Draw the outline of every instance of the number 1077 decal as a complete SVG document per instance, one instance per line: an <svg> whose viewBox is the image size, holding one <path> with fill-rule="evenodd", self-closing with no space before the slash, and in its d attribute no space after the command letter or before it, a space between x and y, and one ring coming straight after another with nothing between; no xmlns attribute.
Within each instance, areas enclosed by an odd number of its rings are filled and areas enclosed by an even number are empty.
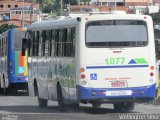
<svg viewBox="0 0 160 120"><path fill-rule="evenodd" d="M105 61L107 65L121 64L124 64L125 58L123 57L119 57L121 58L106 58Z"/></svg>

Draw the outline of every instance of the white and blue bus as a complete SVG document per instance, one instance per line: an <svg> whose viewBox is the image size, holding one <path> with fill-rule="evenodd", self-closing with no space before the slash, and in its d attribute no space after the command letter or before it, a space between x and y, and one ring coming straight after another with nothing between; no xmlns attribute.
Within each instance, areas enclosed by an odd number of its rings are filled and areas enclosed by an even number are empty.
<svg viewBox="0 0 160 120"><path fill-rule="evenodd" d="M21 52L22 40L25 36L25 34L27 30L26 28L13 28L3 32L0 36L0 84L1 92L4 92L2 93L7 94L11 93L13 94L17 93L17 90L25 90L27 93L28 87L28 69L27 54L24 56L22 56Z"/></svg>
<svg viewBox="0 0 160 120"><path fill-rule="evenodd" d="M29 56L28 60L29 64L29 91L30 95L38 96L39 106L43 107L47 107L47 101L50 100L58 101L58 107L63 110L64 104L73 104L78 106L81 103L91 103L94 108L100 107L102 103L109 103L113 104L116 111L130 111L134 109L134 102L146 102L155 99L156 87L155 50L153 27L153 23L151 17L147 15L119 14L113 13L115 14L93 14L75 18L56 20L52 20L33 24L28 27L28 35L23 41L22 50L23 54L27 47L29 52Z"/></svg>

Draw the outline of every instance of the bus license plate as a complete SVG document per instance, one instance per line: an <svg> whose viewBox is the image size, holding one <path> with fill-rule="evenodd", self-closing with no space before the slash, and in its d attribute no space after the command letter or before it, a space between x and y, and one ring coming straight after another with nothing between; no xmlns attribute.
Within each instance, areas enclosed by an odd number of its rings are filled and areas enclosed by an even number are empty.
<svg viewBox="0 0 160 120"><path fill-rule="evenodd" d="M132 95L132 91L130 90L121 90L117 91L106 91L106 96L115 96L128 95Z"/></svg>
<svg viewBox="0 0 160 120"><path fill-rule="evenodd" d="M126 84L126 82L124 81L117 81L115 82L111 82L111 87L127 87Z"/></svg>

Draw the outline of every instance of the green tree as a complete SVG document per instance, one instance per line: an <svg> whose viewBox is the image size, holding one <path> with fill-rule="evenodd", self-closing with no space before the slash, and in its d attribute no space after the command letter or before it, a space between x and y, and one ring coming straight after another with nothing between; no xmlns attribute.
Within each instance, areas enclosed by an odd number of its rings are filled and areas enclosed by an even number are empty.
<svg viewBox="0 0 160 120"><path fill-rule="evenodd" d="M18 27L16 26L12 24L12 25L6 23L1 25L0 26L0 34L1 34L9 29Z"/></svg>
<svg viewBox="0 0 160 120"><path fill-rule="evenodd" d="M40 0L39 2L41 7L40 7L43 13L56 13L57 14L59 12L60 8L60 0Z"/></svg>
<svg viewBox="0 0 160 120"><path fill-rule="evenodd" d="M77 5L77 0L63 0L64 4Z"/></svg>
<svg viewBox="0 0 160 120"><path fill-rule="evenodd" d="M89 6L89 2L92 0L79 0L85 4L88 4Z"/></svg>
<svg viewBox="0 0 160 120"><path fill-rule="evenodd" d="M55 0L43 0L41 4L42 6L42 11L45 13L49 13L53 11L54 10L54 6Z"/></svg>
<svg viewBox="0 0 160 120"><path fill-rule="evenodd" d="M61 0L37 0L36 2L40 4L40 7L43 13L56 13L58 16L60 14L61 6ZM63 8L62 9L64 9L64 7L68 4L72 5L76 5L77 4L77 0L62 0L62 4Z"/></svg>

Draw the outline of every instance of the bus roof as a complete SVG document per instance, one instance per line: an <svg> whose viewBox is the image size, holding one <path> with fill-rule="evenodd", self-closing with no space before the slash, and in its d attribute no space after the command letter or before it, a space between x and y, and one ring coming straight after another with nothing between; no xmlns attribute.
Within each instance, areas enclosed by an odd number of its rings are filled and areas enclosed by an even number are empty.
<svg viewBox="0 0 160 120"><path fill-rule="evenodd" d="M34 30L43 29L41 30L46 29L50 29L56 26L59 27L63 26L62 27L66 26L67 27L71 26L71 27L76 25L77 23L77 19L75 18L64 19L66 18L62 19L50 20L48 20L42 22L38 22L34 23L29 26L28 25L28 29L36 29Z"/></svg>
<svg viewBox="0 0 160 120"><path fill-rule="evenodd" d="M61 19L47 20L42 22L38 22L34 23L29 26L28 27L28 31L29 29L38 30L43 30L43 29L47 30L55 28L56 30L56 26L58 28L62 28L60 27L64 28L64 25L67 29L67 27L71 27L76 26L81 19L86 18L92 18L96 20L98 17L99 21L101 19L107 18L108 20L108 18L112 19L116 18L114 19L124 19L122 18L128 19L126 18L137 19L144 18L144 16L148 16L149 15L144 15L130 14L126 14L122 11L120 12L115 12L108 14L109 13L103 14L95 14L95 13L88 15L83 16L75 18L65 18Z"/></svg>

